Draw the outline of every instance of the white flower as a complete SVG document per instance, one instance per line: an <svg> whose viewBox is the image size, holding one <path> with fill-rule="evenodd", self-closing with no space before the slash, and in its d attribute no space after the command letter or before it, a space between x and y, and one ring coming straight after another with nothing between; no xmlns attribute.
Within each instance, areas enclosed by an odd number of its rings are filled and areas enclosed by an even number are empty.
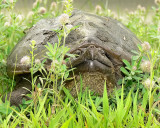
<svg viewBox="0 0 160 128"><path fill-rule="evenodd" d="M32 6L33 6L34 9L37 5L39 3L37 2L38 1L34 2Z"/></svg>
<svg viewBox="0 0 160 128"><path fill-rule="evenodd" d="M67 23L69 23L69 15L67 14L61 14L59 17L58 21L63 25Z"/></svg>
<svg viewBox="0 0 160 128"><path fill-rule="evenodd" d="M130 11L129 14L131 15L135 15L136 13L132 11Z"/></svg>
<svg viewBox="0 0 160 128"><path fill-rule="evenodd" d="M50 10L55 10L57 7L57 3L56 2L52 2L50 8Z"/></svg>
<svg viewBox="0 0 160 128"><path fill-rule="evenodd" d="M25 65L29 65L31 62L31 60L29 56L24 56L20 61L21 64Z"/></svg>
<svg viewBox="0 0 160 128"><path fill-rule="evenodd" d="M46 12L46 8L42 7L40 7L38 12L41 14L47 13Z"/></svg>
<svg viewBox="0 0 160 128"><path fill-rule="evenodd" d="M136 68L138 67L134 66L132 68L134 71L138 69Z"/></svg>
<svg viewBox="0 0 160 128"><path fill-rule="evenodd" d="M160 83L160 76L157 80L158 83Z"/></svg>
<svg viewBox="0 0 160 128"><path fill-rule="evenodd" d="M146 10L146 8L141 6L142 5L138 5L137 8L138 9L142 12L145 12Z"/></svg>
<svg viewBox="0 0 160 128"><path fill-rule="evenodd" d="M143 85L148 89L150 89L150 87L154 87L155 82L152 80L152 82L149 78L147 79L143 82Z"/></svg>
<svg viewBox="0 0 160 128"><path fill-rule="evenodd" d="M4 26L7 27L11 26L10 25L10 22L5 22Z"/></svg>
<svg viewBox="0 0 160 128"><path fill-rule="evenodd" d="M60 63L56 60L53 60L50 65L51 66L46 66L47 71L51 71L50 70L54 71L57 64L58 66L59 64Z"/></svg>
<svg viewBox="0 0 160 128"><path fill-rule="evenodd" d="M66 25L67 30L69 30L73 28L74 27L70 24L68 25Z"/></svg>
<svg viewBox="0 0 160 128"><path fill-rule="evenodd" d="M102 12L102 7L100 5L96 5L95 10L96 13L99 14Z"/></svg>
<svg viewBox="0 0 160 128"><path fill-rule="evenodd" d="M51 66L55 66L56 65L60 63L56 60L53 60L51 64Z"/></svg>
<svg viewBox="0 0 160 128"><path fill-rule="evenodd" d="M66 65L66 61L64 60L62 60L62 64Z"/></svg>
<svg viewBox="0 0 160 128"><path fill-rule="evenodd" d="M143 62L142 62L140 66L142 71L145 72L150 72L151 66L151 62L149 61L145 61Z"/></svg>
<svg viewBox="0 0 160 128"><path fill-rule="evenodd" d="M18 15L16 18L17 23L18 22L21 22L23 20L23 16L22 15Z"/></svg>
<svg viewBox="0 0 160 128"><path fill-rule="evenodd" d="M145 51L149 51L151 48L150 44L148 42L144 42L141 46L142 46L142 50Z"/></svg>
<svg viewBox="0 0 160 128"><path fill-rule="evenodd" d="M8 1L11 3L12 3L15 1L13 0Z"/></svg>
<svg viewBox="0 0 160 128"><path fill-rule="evenodd" d="M30 19L34 14L31 10L27 15L27 19Z"/></svg>
<svg viewBox="0 0 160 128"><path fill-rule="evenodd" d="M160 4L160 0L155 0L155 2L158 6Z"/></svg>
<svg viewBox="0 0 160 128"><path fill-rule="evenodd" d="M35 64L40 64L42 62L38 59L35 59Z"/></svg>

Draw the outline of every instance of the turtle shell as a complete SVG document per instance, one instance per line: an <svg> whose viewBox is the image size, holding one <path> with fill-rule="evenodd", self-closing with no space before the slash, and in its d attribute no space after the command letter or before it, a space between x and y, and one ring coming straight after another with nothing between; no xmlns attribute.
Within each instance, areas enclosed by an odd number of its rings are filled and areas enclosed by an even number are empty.
<svg viewBox="0 0 160 128"><path fill-rule="evenodd" d="M72 15L70 16L68 25L76 26L80 26L74 30L73 29L67 37L65 42L66 46L70 48L70 53L75 53L76 49L87 47L92 44L97 47L103 48L107 52L106 56L113 61L114 61L114 65L117 69L116 64L122 65L122 59L126 59L126 60L130 61L132 54L133 56L132 50L138 50L137 48L137 44L142 42L127 28L122 24L116 20L109 17L105 17L99 16L85 12L79 11L74 11ZM36 40L36 49L33 54L36 54L35 59L43 60L47 50L46 51L45 45L49 42L54 45L54 44L58 42L57 34L54 30L60 29L62 26L58 21L59 18L54 19L43 19L41 20L31 28L30 29L26 34L24 38L15 46L8 58L7 63L7 71L10 77L14 74L16 75L30 73L30 69L31 67L28 63L28 65L22 63L22 58L26 56L30 56L31 57L30 53L31 49L30 45L32 40ZM78 62L73 61L73 65L76 66Z"/></svg>

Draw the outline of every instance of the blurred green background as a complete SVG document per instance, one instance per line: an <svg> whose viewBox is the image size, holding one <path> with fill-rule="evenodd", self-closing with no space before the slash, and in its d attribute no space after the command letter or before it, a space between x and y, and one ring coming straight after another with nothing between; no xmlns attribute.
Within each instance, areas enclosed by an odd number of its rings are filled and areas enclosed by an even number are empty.
<svg viewBox="0 0 160 128"><path fill-rule="evenodd" d="M154 0L73 0L74 4L74 8L77 8L82 10L93 11L96 5L98 4L102 6L103 8L107 7L113 11L118 12L124 12L126 9L131 11L136 9L138 5L141 5L147 8L149 8L153 6L155 6ZM27 11L31 10L32 6L32 4L33 4L35 0L18 0L17 4L16 2L16 6L15 10L19 12L24 11L24 14L26 10ZM48 6L51 2L56 1L54 2L58 1L60 2L63 0L48 0Z"/></svg>

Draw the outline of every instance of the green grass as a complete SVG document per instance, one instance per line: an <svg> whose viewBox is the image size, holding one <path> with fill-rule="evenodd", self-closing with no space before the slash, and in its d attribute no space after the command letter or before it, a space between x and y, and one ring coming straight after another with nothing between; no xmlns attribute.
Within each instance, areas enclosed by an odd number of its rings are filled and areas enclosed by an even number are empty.
<svg viewBox="0 0 160 128"><path fill-rule="evenodd" d="M48 49L47 56L50 59L55 62L53 66L55 67L54 74L52 70L48 72L43 68L43 64L37 65L33 65L35 55L33 53L35 47L34 46L36 42L32 41L31 75L33 76L34 72L38 70L45 74L46 84L41 78L38 86L35 82L36 78L32 79L32 86L34 91L29 95L33 99L28 101L23 100L21 105L18 107L10 106L10 102L3 103L0 98L0 127L5 128L9 127L14 128L18 126L28 128L52 128L57 127L68 128L90 128L95 127L99 128L103 127L116 128L121 128L125 127L129 128L148 127L159 128L160 124L160 95L159 91L160 87L160 60L159 62L160 54L160 35L160 27L159 23L160 19L160 5L157 6L145 11L144 8L139 8L131 13L129 12L124 15L126 17L116 16L106 8L94 11L99 15L104 16L110 16L115 18L127 26L131 31L135 33L142 42L149 42L151 48L145 50L143 46L138 46L141 53L137 53L132 59L131 63L125 60L123 60L125 67L121 67L121 70L125 75L123 79L119 81L120 89L115 89L112 94L108 96L105 84L104 85L104 90L103 97L94 96L87 88L84 92L80 91L76 100L72 97L68 90L63 87L63 82L68 79L69 73L64 63L64 62L69 60L64 60L64 56L69 49L65 47L65 38L70 31L66 29L65 24L63 24L63 29L60 31L56 31L60 34L58 35L59 41L54 47L50 43L45 47ZM24 31L28 29L39 20L43 18L56 17L63 13L70 15L73 8L71 0L69 0L65 3L57 3L56 8L44 10L39 10L41 6L47 7L46 2L39 3L33 8L31 13L27 16L24 16L14 12L13 10L15 2L11 4L9 1L5 3L0 0L0 24L0 70L0 95L3 95L12 90L15 84L13 78L9 78L6 71L6 67L7 57L18 41L25 35ZM59 88L53 84L53 88L44 88L51 83L57 83L59 78L63 78L61 82L60 90L65 92L66 96L59 95ZM143 61L148 61L150 62L149 69L141 69L144 65ZM145 22L149 11L152 11L151 22ZM63 4L63 9L58 9L62 6ZM83 86L82 79L81 81L81 86ZM58 45L63 42L62 46ZM41 83L41 89L39 86Z"/></svg>

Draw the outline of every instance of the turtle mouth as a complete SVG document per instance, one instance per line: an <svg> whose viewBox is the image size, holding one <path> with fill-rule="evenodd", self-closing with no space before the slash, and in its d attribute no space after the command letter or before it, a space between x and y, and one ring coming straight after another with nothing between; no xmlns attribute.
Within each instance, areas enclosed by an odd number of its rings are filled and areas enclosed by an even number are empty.
<svg viewBox="0 0 160 128"><path fill-rule="evenodd" d="M83 87L86 88L86 87L97 94L102 96L103 92L104 84L106 82L108 92L110 92L113 88L115 84L115 79L114 66L111 59L106 50L99 46L98 45L90 44L91 45L87 45L87 47L83 45L72 52L69 53L74 54L78 55L77 56L73 58L70 58L70 62L66 64L68 65L68 67L72 68L72 67L77 69L74 69L74 73L70 72L70 77L72 78L74 78L69 81L66 81L66 85L65 86L66 88L71 90L70 92L74 98L75 96L76 98L77 94L76 92L80 90L81 85L83 84Z"/></svg>
<svg viewBox="0 0 160 128"><path fill-rule="evenodd" d="M69 54L73 54L78 55L73 58L70 58L70 61L66 63L69 68L75 68L73 74L71 71L70 74L71 80L67 81L65 87L71 90L70 92L75 98L77 95L77 89L79 90L82 83L84 88L86 88L86 87L93 91L99 95L102 95L103 93L104 84L106 81L106 84L108 92L112 91L113 88L116 84L115 74L115 70L114 65L115 61L114 57L117 57L118 59L118 56L113 56L112 52L108 49L104 48L100 46L95 43L94 44L88 43L87 45L85 42L83 46L83 44L80 46L76 48L72 48L75 50L70 50Z"/></svg>
<svg viewBox="0 0 160 128"><path fill-rule="evenodd" d="M68 67L71 68L76 68L75 73L82 72L100 72L105 74L108 73L113 73L114 67L112 63L111 58L108 54L106 50L103 48L94 44L92 44L86 45L86 44L79 47L75 50L70 51L71 54L75 54L75 56L74 58L70 58L70 60L67 64Z"/></svg>
<svg viewBox="0 0 160 128"><path fill-rule="evenodd" d="M76 66L76 70L75 73L82 72L99 72L106 73L109 69L113 68L112 67L101 62L97 60L86 60L74 66L75 68Z"/></svg>

